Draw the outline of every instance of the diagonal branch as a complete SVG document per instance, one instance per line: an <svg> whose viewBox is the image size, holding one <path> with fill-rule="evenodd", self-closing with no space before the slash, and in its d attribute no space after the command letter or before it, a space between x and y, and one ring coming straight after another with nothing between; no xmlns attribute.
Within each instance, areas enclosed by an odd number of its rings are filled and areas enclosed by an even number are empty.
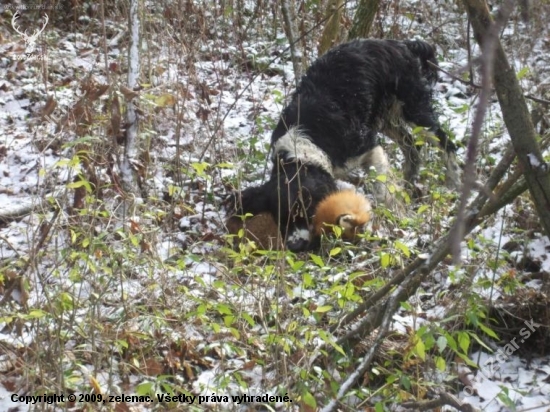
<svg viewBox="0 0 550 412"><path fill-rule="evenodd" d="M547 172L548 166L543 159L524 96L514 71L508 61L501 44L497 38L494 59L494 84L504 120L517 156L519 166L524 175L542 226L546 234L550 237L550 176ZM480 45L484 44L491 35L490 30L495 25L484 0L463 0L467 12L471 22L476 40Z"/></svg>
<svg viewBox="0 0 550 412"><path fill-rule="evenodd" d="M489 100L492 93L491 83L492 73L499 33L501 29L507 20L512 9L512 4L511 0L507 0L502 7L503 11L501 15L500 21L491 24L481 45L482 53L481 57L482 87L479 97L479 102L472 125L472 131L471 136L468 142L467 155L464 172L464 181L455 223L452 232L452 241L451 245L453 258L455 264L460 263L461 247L461 242L464 236L465 224L465 212L473 187L474 189L476 178L476 162L479 139Z"/></svg>

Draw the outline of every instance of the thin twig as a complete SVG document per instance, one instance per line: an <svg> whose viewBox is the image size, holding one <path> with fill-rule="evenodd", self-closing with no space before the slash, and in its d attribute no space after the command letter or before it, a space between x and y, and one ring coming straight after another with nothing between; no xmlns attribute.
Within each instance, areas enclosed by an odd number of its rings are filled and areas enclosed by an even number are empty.
<svg viewBox="0 0 550 412"><path fill-rule="evenodd" d="M421 410L433 410L438 409L446 405L453 407L462 412L476 412L480 410L469 404L462 402L452 395L446 392L442 391L438 393L438 398L430 400L425 401L411 402L404 402L401 406L408 409Z"/></svg>
<svg viewBox="0 0 550 412"><path fill-rule="evenodd" d="M58 206L53 214L51 218L48 223L43 223L36 229L36 233L39 234L38 241L34 248L32 248L26 261L22 268L20 269L16 279L19 279L23 277L32 263L34 262L37 255L39 251L44 244L61 210ZM0 307L2 306L10 299L11 295L18 283L14 282L11 286L4 291L4 295L0 302Z"/></svg>
<svg viewBox="0 0 550 412"><path fill-rule="evenodd" d="M438 65L430 61L426 62L433 68L440 71L445 74L452 78L452 79L457 81L468 86L478 89L482 89L482 86L474 82L473 78L465 80L454 74L449 71L442 68ZM542 104L550 104L550 100L548 100L528 94L524 94L525 99L526 98ZM494 91L494 89L491 90Z"/></svg>

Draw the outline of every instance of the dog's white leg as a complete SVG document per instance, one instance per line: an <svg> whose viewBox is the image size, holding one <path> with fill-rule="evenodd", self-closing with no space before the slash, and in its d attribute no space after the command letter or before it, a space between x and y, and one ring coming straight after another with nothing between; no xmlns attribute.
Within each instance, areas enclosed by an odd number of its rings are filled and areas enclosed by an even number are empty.
<svg viewBox="0 0 550 412"><path fill-rule="evenodd" d="M459 165L457 161L456 154L453 152L448 152L444 151L443 154L443 159L446 166L446 186L451 189L456 190L460 190L462 183L462 170Z"/></svg>
<svg viewBox="0 0 550 412"><path fill-rule="evenodd" d="M384 174L385 178L385 182L377 178L374 184L374 194L377 201L383 203L395 212L401 213L403 210L403 206L399 200L395 197L395 192L402 190L395 181L386 153L381 146L376 146L376 147L362 156L361 161L362 166L367 169L374 168L379 176Z"/></svg>

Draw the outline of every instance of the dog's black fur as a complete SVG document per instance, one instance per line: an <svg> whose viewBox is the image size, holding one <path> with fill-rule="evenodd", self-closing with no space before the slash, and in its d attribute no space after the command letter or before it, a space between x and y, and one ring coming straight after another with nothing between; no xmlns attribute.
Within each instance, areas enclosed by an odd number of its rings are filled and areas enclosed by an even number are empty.
<svg viewBox="0 0 550 412"><path fill-rule="evenodd" d="M381 149L372 151L379 146L378 132L383 132L398 142L405 154L405 178L413 184L417 174L420 162L419 153L410 134L403 134L399 123L403 121L429 128L439 139L441 147L448 153L454 153L456 149L441 128L432 106L432 85L437 77L436 71L428 62L436 63L433 47L423 41L356 40L335 47L312 64L303 77L288 106L284 110L271 138L274 164L269 181L260 187L252 187L243 191L237 202L236 214L270 211L278 223L289 249L296 251L307 249L311 242L302 235L310 228L312 214L320 200L337 189L334 177L344 175L350 163L377 167L379 173L386 173L387 160ZM287 143L290 135L307 139L323 152L330 164L328 168L322 161L311 161L305 151L294 151ZM375 153L379 158L373 163L369 153Z"/></svg>

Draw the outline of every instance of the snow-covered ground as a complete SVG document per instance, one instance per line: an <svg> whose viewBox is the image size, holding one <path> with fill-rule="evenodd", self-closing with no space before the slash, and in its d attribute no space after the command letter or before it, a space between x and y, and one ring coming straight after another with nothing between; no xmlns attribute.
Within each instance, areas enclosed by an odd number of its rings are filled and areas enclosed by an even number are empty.
<svg viewBox="0 0 550 412"><path fill-rule="evenodd" d="M228 28L209 9L196 2L197 15L210 25L210 36L177 40L163 32L143 45L145 71L139 105L142 110L143 138L149 145L143 205L134 216L120 218L115 212L88 219L90 239L99 238L109 249L89 249L83 234L69 227L75 221L69 209L72 204L75 175L89 172L74 157L78 148L90 150L98 180L104 186L101 203L88 203L99 210L114 210L120 198L116 188L118 145L109 146L109 117L115 93L123 104L125 43L117 36L125 30L125 22L108 22L107 30L114 40L107 45L107 70L101 36L87 31L70 33L50 25L44 33L44 62L17 60L24 53L24 41L6 24L0 25L0 213L30 204L39 204L32 214L0 224L0 276L3 280L2 295L10 289L14 301L3 302L0 308L0 365L7 378L0 379L0 410L25 410L24 405L11 402L11 394L40 390L41 384L24 380L34 375L17 363L34 358L25 349L50 345L44 312L53 311L56 322L66 316L68 336L56 361L67 375L65 388L78 393L97 385L106 393L137 393L148 385L158 393L173 390L201 395L276 394L282 379L265 358L271 355L262 311L290 307L310 324L320 322L309 310L331 304L324 288L337 284L355 271L381 266L368 249L357 251L350 264L337 269L319 268L311 272L323 287L313 288L309 278L287 274L284 296L269 283L280 274L275 264L246 258L231 261L224 247L222 199L232 187L255 184L265 178L268 143L273 124L292 89L293 75L282 33L269 40L259 27L248 40L227 42ZM485 226L477 228L463 249L464 264L459 269L444 263L434 274L435 284L423 285L429 299L416 298L415 304L431 323L440 321L456 303L438 297L469 277L480 296L496 301L509 293L501 283L526 260L536 263L540 277L524 282L531 289L546 292L550 267L550 241L542 234L529 201L524 198L500 210ZM465 13L450 2L408 1L396 8L384 8L382 23L388 36L396 32L403 38L421 37L437 45L441 68L453 75L441 73L435 98L442 122L458 142L467 143L479 91L459 80L468 64ZM550 411L550 360L547 348L528 358L521 349L536 330L547 335L548 325L530 326L528 335L517 332L517 340L499 348L469 353L470 360L481 366L476 374L460 366L441 381L453 380L459 399L485 411ZM547 25L525 24L515 14L501 37L526 93L537 96L549 88L550 36ZM422 244L434 242L452 222L452 205L428 205L433 209L417 227L398 228L382 223L373 229L378 236L398 237L409 249L424 253ZM501 157L510 140L495 99L491 102L477 164L481 181ZM83 134L77 131L75 105L96 85L111 85L109 90L86 107L91 117ZM104 344L85 338L91 311L117 336ZM395 330L405 332L424 323L404 309L396 319ZM49 291L64 292L64 311L55 312ZM535 7L541 21L548 21L550 4ZM94 353L112 350L112 359L94 363ZM431 150L424 171L430 183L430 164L439 157ZM206 402L195 410L225 409L222 404ZM279 325L284 331L298 327L290 316ZM286 258L286 265L298 274L302 265ZM123 357L139 346L144 358ZM157 344L156 359L141 340ZM309 58L314 58L315 40L308 36ZM395 164L400 165L399 153L387 142ZM136 240L134 253L125 252L132 234ZM44 115L49 97L54 98L56 107ZM235 316L245 319L246 328L232 323ZM230 410L250 410L232 403L224 407ZM308 302L309 308L294 307L296 300ZM514 242L520 245L505 252L501 248ZM165 104L168 95L177 98L177 104ZM19 273L25 280L10 288ZM157 375L173 375L175 379L163 381ZM498 265L492 265L498 252L502 253ZM161 202L168 192L172 203ZM481 287L486 279L494 288ZM153 317L141 307L152 308ZM479 51L471 40L474 55ZM177 156L183 166L175 167ZM464 147L457 154L464 159Z"/></svg>

